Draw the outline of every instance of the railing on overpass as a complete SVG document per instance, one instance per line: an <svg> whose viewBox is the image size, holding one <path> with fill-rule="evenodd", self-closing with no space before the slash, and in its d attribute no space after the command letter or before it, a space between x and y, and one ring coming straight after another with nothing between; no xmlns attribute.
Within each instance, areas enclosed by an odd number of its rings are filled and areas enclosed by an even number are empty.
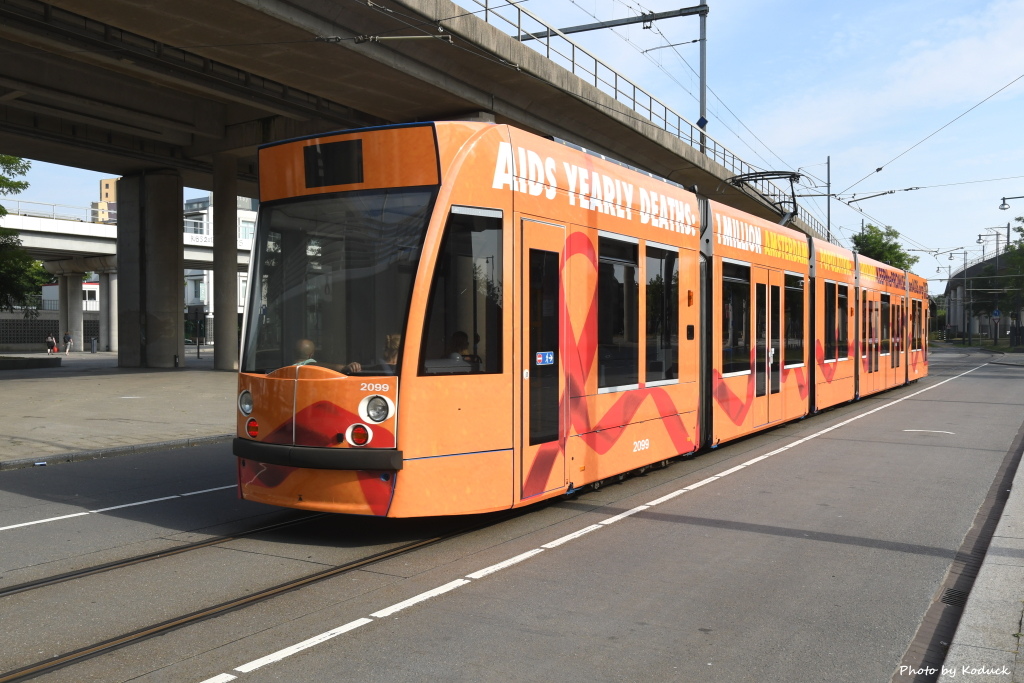
<svg viewBox="0 0 1024 683"><path fill-rule="evenodd" d="M522 6L501 0L467 0L484 10L476 13L486 21L515 38L526 35L535 38L527 43L533 49L633 110L657 127L678 138L736 175L749 173L761 170L745 162L719 142L646 91L622 75ZM759 180L752 183L756 190L778 206L791 202L790 194L768 180ZM798 207L798 216L822 238L839 245L838 239L802 207Z"/></svg>
<svg viewBox="0 0 1024 683"><path fill-rule="evenodd" d="M0 204L7 210L8 214L39 218L88 223L96 223L108 225L116 225L117 210L98 209L94 207L85 207L20 200L0 199ZM211 234L210 223L203 220L183 219L183 232L189 234L206 235ZM250 239L252 230L243 219L238 218L238 228L246 227Z"/></svg>
<svg viewBox="0 0 1024 683"><path fill-rule="evenodd" d="M104 222L96 219L97 210L90 207L84 207L36 202L23 200L0 199L0 203L10 214L41 218L91 223Z"/></svg>

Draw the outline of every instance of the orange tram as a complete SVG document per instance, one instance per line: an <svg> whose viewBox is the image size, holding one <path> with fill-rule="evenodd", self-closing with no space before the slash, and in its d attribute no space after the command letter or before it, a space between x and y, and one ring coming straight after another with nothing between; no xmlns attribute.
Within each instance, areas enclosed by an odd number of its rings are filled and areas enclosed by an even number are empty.
<svg viewBox="0 0 1024 683"><path fill-rule="evenodd" d="M918 379L927 374L927 284L924 279L697 195L686 188L579 148L502 125L461 122L436 122L345 131L266 145L259 150L261 203L245 316L234 450L241 498L275 505L353 514L401 517L478 513L528 505Z"/></svg>

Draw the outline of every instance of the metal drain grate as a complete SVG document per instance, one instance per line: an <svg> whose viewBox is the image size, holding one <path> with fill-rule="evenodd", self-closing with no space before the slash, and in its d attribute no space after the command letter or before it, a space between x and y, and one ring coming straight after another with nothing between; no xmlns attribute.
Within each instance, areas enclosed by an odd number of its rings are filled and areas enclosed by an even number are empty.
<svg viewBox="0 0 1024 683"><path fill-rule="evenodd" d="M940 599L941 602L952 606L960 607L964 606L967 601L968 596L968 592L951 588L945 590Z"/></svg>

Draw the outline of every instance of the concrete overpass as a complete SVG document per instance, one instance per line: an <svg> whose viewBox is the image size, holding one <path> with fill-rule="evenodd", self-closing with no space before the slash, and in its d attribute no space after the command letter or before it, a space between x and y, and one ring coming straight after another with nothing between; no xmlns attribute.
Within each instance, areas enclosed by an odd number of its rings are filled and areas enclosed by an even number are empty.
<svg viewBox="0 0 1024 683"><path fill-rule="evenodd" d="M767 182L736 188L724 179L755 170L630 81L560 35L522 43L511 36L551 29L520 7L486 0L465 0L466 9L445 0L388 0L381 2L302 0L177 0L173 3L140 3L133 0L0 0L0 150L6 153L123 176L118 192L122 247L118 257L121 279L143 282L131 302L121 287L121 364L167 367L184 342L181 324L167 313L178 308L176 283L184 266L180 252L182 186L214 190L215 292L234 301L234 196L256 196L255 150L259 144L294 136L365 125L435 119L468 118L508 123L585 146L688 186L697 185L701 193L773 221L782 216L784 192ZM440 30L454 40L362 41L359 36L437 35ZM218 344L217 368L235 368L237 343ZM822 231L803 213L793 224L807 232Z"/></svg>

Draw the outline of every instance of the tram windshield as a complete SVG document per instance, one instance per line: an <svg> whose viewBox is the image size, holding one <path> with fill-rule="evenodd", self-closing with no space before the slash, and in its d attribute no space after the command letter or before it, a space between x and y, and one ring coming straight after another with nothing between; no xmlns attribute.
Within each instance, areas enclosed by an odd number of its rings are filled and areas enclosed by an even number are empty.
<svg viewBox="0 0 1024 683"><path fill-rule="evenodd" d="M242 367L244 372L269 372L288 365L315 364L353 375L396 375L413 282L436 192L434 188L401 188L340 193L262 205L248 297L248 311Z"/></svg>

